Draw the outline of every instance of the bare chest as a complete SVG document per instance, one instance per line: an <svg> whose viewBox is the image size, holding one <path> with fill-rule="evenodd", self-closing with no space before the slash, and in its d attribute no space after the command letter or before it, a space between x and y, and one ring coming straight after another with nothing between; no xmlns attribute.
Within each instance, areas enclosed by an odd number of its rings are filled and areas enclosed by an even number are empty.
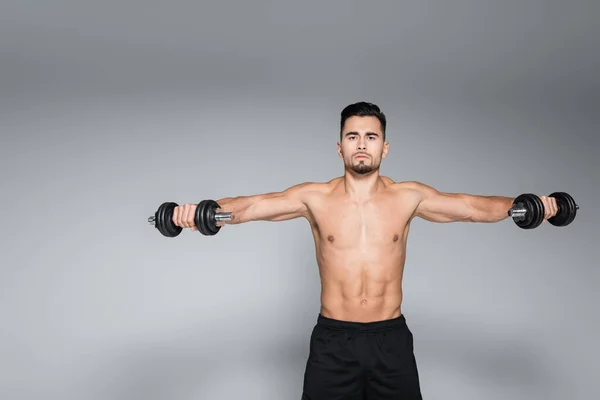
<svg viewBox="0 0 600 400"><path fill-rule="evenodd" d="M410 210L399 207L397 203L382 200L378 201L371 201L359 204L347 201L339 201L331 200L315 204L311 209L313 229L320 239L337 247L349 247L365 245L382 245L402 242L408 231L408 222L412 213Z"/></svg>

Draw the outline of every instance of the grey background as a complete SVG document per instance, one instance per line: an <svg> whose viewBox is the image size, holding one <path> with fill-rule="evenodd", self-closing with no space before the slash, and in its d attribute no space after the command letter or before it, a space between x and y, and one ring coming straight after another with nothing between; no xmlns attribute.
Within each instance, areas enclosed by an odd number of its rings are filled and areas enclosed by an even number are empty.
<svg viewBox="0 0 600 400"><path fill-rule="evenodd" d="M559 190L571 192L582 208L576 221L566 229L544 225L532 232L519 229L510 219L497 224L436 224L415 220L409 240L403 309L414 337L424 396L428 399L590 399L600 397L597 371L599 323L598 298L597 224L600 75L598 4L592 1L316 2L144 2L138 1L3 2L0 8L0 104L2 208L0 291L0 397L4 399L299 399L309 339L319 308L319 282L310 229L304 220L275 223L257 222L225 228L215 238L185 231L178 239L163 238L145 221L162 201L188 202L277 191L303 181L325 181L342 173L342 162L336 155L339 113L346 104L363 100L377 102L388 115L390 151L381 172L397 180L419 180L443 191L512 196L525 192L544 194Z"/></svg>

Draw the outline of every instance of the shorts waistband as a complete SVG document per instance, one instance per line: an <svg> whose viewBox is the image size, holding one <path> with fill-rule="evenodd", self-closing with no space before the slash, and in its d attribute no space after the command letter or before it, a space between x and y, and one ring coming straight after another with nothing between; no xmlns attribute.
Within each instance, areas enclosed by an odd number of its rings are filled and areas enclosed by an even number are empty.
<svg viewBox="0 0 600 400"><path fill-rule="evenodd" d="M406 320L404 314L391 319L368 322L362 322L346 321L328 318L319 313L317 320L317 324L328 328L348 331L367 332L371 332L391 329L406 326Z"/></svg>

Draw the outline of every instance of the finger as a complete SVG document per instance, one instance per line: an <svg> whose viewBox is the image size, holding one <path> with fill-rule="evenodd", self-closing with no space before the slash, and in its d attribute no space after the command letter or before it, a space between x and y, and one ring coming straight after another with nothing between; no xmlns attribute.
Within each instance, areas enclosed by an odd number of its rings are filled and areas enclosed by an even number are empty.
<svg viewBox="0 0 600 400"><path fill-rule="evenodd" d="M179 206L178 206L174 208L172 217L172 221L175 225L179 227L180 226L179 221L179 214L180 210Z"/></svg>
<svg viewBox="0 0 600 400"><path fill-rule="evenodd" d="M178 224L181 228L185 228L185 205L181 205L178 214Z"/></svg>
<svg viewBox="0 0 600 400"><path fill-rule="evenodd" d="M191 204L189 204L187 210L186 219L186 223L189 228L194 228L195 226L195 205Z"/></svg>
<svg viewBox="0 0 600 400"><path fill-rule="evenodd" d="M185 205L183 205L179 207L177 217L177 223L181 228L185 228Z"/></svg>
<svg viewBox="0 0 600 400"><path fill-rule="evenodd" d="M554 209L551 199L550 197L545 196L545 218L547 219L551 217L553 215Z"/></svg>
<svg viewBox="0 0 600 400"><path fill-rule="evenodd" d="M544 221L548 218L549 212L549 205L546 196L541 196L539 197L542 203L543 209L543 218L542 222L546 222Z"/></svg>
<svg viewBox="0 0 600 400"><path fill-rule="evenodd" d="M185 205L182 205L180 209L178 215L178 223L180 227L185 228L185 220L184 222L185 216Z"/></svg>
<svg viewBox="0 0 600 400"><path fill-rule="evenodd" d="M190 222L191 226L195 229L197 229L196 222L196 216L197 204L195 204L191 206L191 209L190 214L191 212L190 218Z"/></svg>
<svg viewBox="0 0 600 400"><path fill-rule="evenodd" d="M548 218L550 218L556 214L556 210L557 208L555 199L551 197L548 197L549 209L549 214Z"/></svg>
<svg viewBox="0 0 600 400"><path fill-rule="evenodd" d="M189 208L189 204L185 204L183 210L181 219L182 221L182 225L184 228L188 228L190 227L188 221Z"/></svg>
<svg viewBox="0 0 600 400"><path fill-rule="evenodd" d="M188 224L190 228L190 230L194 231L198 229L197 228L195 221L195 214L197 205L191 204L189 205L188 220Z"/></svg>

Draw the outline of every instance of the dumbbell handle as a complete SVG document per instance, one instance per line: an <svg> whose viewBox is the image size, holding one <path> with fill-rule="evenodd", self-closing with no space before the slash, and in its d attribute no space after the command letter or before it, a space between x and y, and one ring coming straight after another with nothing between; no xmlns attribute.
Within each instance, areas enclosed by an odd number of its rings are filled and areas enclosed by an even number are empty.
<svg viewBox="0 0 600 400"><path fill-rule="evenodd" d="M525 216L527 212L527 210L521 206L522 207L516 206L514 206L514 207L508 210L508 216L510 217L517 218Z"/></svg>
<svg viewBox="0 0 600 400"><path fill-rule="evenodd" d="M232 212L218 212L220 213L215 213L215 220L216 222L225 221L231 221L232 219ZM148 219L148 223L151 225L155 225L155 216L150 216Z"/></svg>
<svg viewBox="0 0 600 400"><path fill-rule="evenodd" d="M215 219L217 222L222 221L230 221L233 219L232 216L232 212L218 212L220 213L215 213Z"/></svg>

